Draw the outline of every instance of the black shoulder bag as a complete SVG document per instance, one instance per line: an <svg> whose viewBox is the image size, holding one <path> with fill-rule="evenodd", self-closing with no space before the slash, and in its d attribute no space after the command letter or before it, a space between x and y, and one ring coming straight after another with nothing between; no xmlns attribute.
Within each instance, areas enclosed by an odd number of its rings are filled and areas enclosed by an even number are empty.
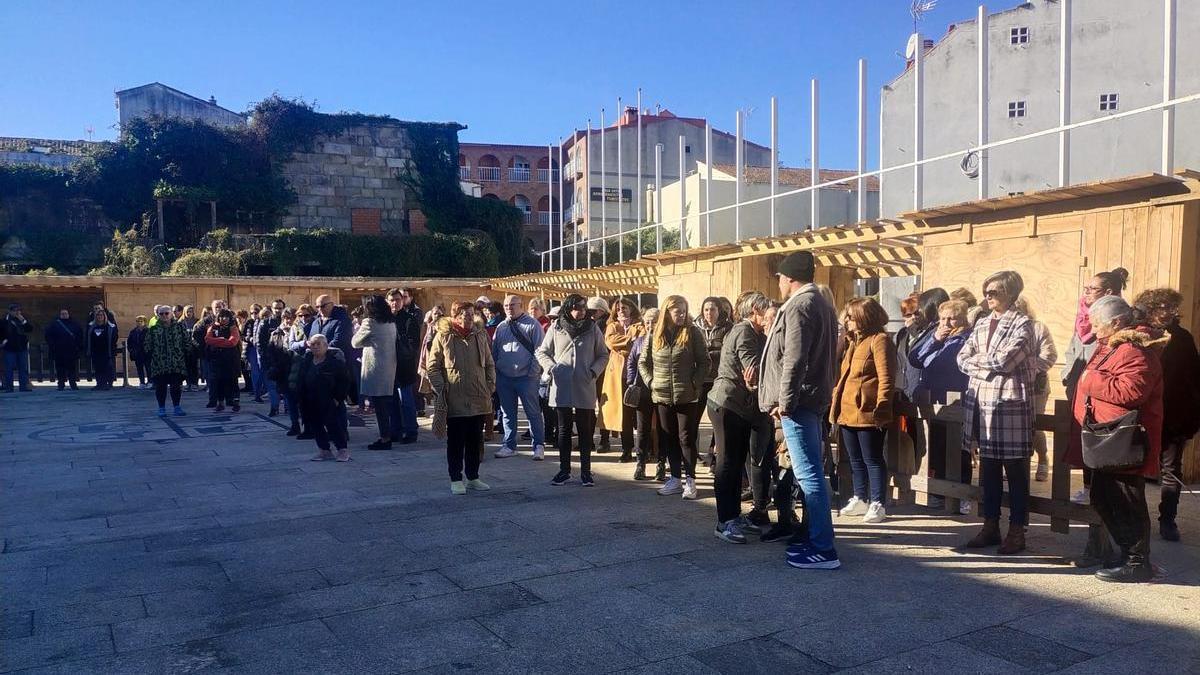
<svg viewBox="0 0 1200 675"><path fill-rule="evenodd" d="M1132 410L1111 421L1096 422L1091 396L1085 398L1086 410L1081 432L1083 464L1096 471L1117 472L1141 467L1145 460L1148 448L1148 434L1140 422L1139 410ZM1097 369L1117 350L1113 349L1097 365Z"/></svg>

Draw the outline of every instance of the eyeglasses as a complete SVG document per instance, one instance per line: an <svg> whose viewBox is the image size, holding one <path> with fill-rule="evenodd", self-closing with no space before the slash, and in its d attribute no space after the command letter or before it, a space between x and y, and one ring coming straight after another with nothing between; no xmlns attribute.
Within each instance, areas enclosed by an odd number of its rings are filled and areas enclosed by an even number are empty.
<svg viewBox="0 0 1200 675"><path fill-rule="evenodd" d="M994 298L1001 297L1005 295L1004 291L999 289L990 289L984 291L984 297L989 298Z"/></svg>

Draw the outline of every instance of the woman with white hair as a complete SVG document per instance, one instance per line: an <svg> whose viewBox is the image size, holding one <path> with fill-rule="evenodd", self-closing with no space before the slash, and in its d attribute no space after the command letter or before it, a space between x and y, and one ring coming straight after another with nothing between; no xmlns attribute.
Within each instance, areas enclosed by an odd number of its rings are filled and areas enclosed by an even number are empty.
<svg viewBox="0 0 1200 675"><path fill-rule="evenodd" d="M1037 357L1032 323L1027 316L1016 311L1013 306L1023 289L1023 280L1016 271L1000 271L984 280L983 293L989 314L980 319L957 357L958 366L969 378L963 401L963 448L978 448L980 460L980 483L983 490L982 514L985 521L982 530L966 544L967 548L981 548L999 544L998 554L1013 554L1024 550L1029 490L1029 458L1033 448L1033 383L1037 370ZM999 521L1005 476L1008 480L1010 503L1009 529L1001 544Z"/></svg>
<svg viewBox="0 0 1200 675"><path fill-rule="evenodd" d="M344 354L338 349L330 346L328 340L323 334L317 333L306 340L307 351L303 356L298 375L299 397L305 412L304 417L309 420L309 429L314 435L319 451L311 461L334 460L347 463L351 459L348 447L347 429L339 421L344 418L345 399L351 386L351 378Z"/></svg>
<svg viewBox="0 0 1200 675"><path fill-rule="evenodd" d="M1158 350L1166 341L1152 339L1147 329L1135 326L1131 307L1118 295L1098 298L1089 308L1089 320L1098 346L1079 377L1073 404L1073 430L1067 455L1068 464L1092 468L1091 503L1120 550L1120 559L1107 561L1096 575L1098 579L1111 582L1143 582L1154 577L1149 557L1150 523L1145 494L1145 478L1158 475L1163 421L1163 375ZM1082 427L1086 422L1105 423L1120 419L1134 412L1136 423L1145 430L1130 448L1144 452L1141 462L1130 467L1097 466L1097 459L1083 450Z"/></svg>
<svg viewBox="0 0 1200 675"><path fill-rule="evenodd" d="M172 308L168 305L157 305L155 309L155 322L146 332L143 348L146 355L158 405L158 416L162 417L166 416L165 402L168 389L172 400L174 415L182 417L185 413L181 406L181 387L183 379L187 373L187 359L191 343L190 334L181 322L175 320Z"/></svg>

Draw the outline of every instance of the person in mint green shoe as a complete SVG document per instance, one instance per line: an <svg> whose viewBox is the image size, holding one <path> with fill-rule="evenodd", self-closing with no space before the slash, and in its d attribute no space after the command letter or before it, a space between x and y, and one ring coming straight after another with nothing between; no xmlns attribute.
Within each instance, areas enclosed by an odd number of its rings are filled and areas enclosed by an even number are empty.
<svg viewBox="0 0 1200 675"><path fill-rule="evenodd" d="M143 348L147 358L158 404L158 416L166 417L166 396L169 389L174 409L174 414L179 417L185 414L180 405L182 383L187 371L186 361L190 346L190 334L182 323L176 321L172 309L169 305L160 305L155 307L155 323L146 330Z"/></svg>

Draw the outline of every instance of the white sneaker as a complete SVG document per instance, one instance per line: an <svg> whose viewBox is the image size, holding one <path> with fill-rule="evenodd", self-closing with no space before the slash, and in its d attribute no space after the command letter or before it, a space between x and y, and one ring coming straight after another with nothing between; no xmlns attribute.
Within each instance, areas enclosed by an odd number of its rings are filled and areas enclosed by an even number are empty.
<svg viewBox="0 0 1200 675"><path fill-rule="evenodd" d="M507 458L515 456L518 453L513 449L506 446L502 446L501 448L494 453L494 457L499 458Z"/></svg>
<svg viewBox="0 0 1200 675"><path fill-rule="evenodd" d="M843 508L839 511L839 515L844 517L864 515L868 512L869 508L868 504L854 495Z"/></svg>
<svg viewBox="0 0 1200 675"><path fill-rule="evenodd" d="M685 479L685 483L682 492L682 499L689 500L694 500L698 498L698 491L696 487L694 478L689 477Z"/></svg>
<svg viewBox="0 0 1200 675"><path fill-rule="evenodd" d="M681 481L677 478L673 477L669 477L662 487L657 490L657 494L664 496L679 494L683 492L683 487Z"/></svg>
<svg viewBox="0 0 1200 675"><path fill-rule="evenodd" d="M863 519L863 523L879 523L884 521L887 515L884 505L879 502L871 502L867 509L866 513Z"/></svg>
<svg viewBox="0 0 1200 675"><path fill-rule="evenodd" d="M535 445L533 451L533 461L544 461L544 454L545 450L544 445Z"/></svg>
<svg viewBox="0 0 1200 675"><path fill-rule="evenodd" d="M965 500L960 500L959 511L960 515L970 515L973 509L973 503L971 500L967 500L963 499Z"/></svg>
<svg viewBox="0 0 1200 675"><path fill-rule="evenodd" d="M1090 493L1089 489L1085 487L1072 494L1071 499L1073 503L1086 505L1090 503Z"/></svg>

